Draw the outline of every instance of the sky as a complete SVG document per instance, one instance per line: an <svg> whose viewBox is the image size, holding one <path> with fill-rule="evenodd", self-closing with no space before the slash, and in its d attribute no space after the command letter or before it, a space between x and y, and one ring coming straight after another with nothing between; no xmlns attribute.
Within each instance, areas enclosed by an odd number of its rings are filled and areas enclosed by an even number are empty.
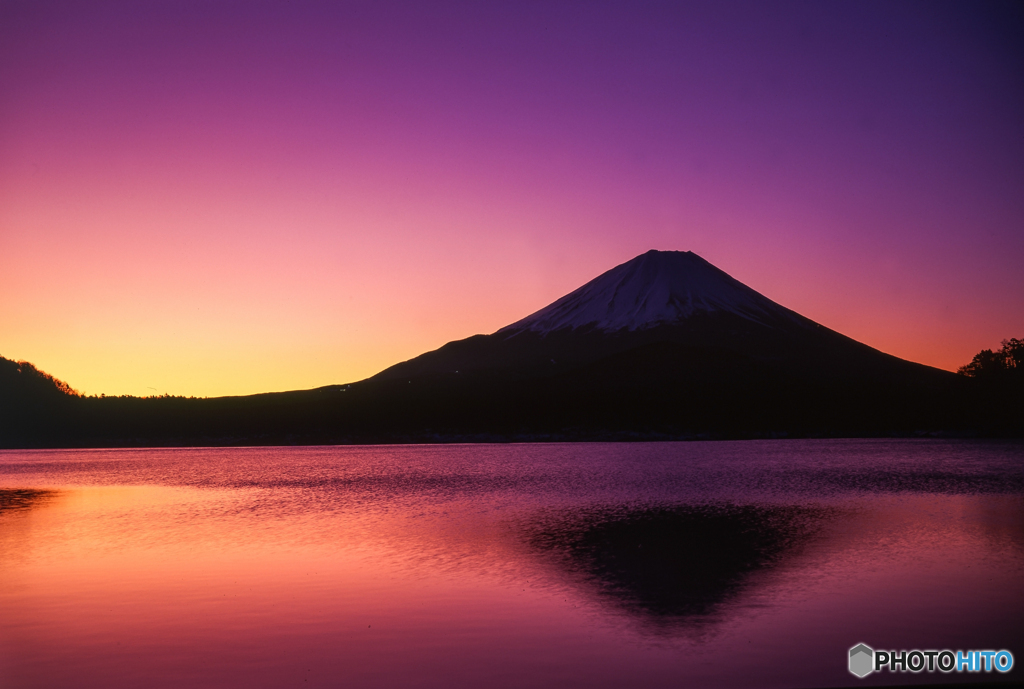
<svg viewBox="0 0 1024 689"><path fill-rule="evenodd" d="M562 3L558 2L39 2L0 0L0 356L31 362L85 393L213 396L308 388L355 381L452 340L498 330L648 249L691 250L762 294L832 329L902 358L955 371L978 351L1024 333L1024 12L1019 3L865 2Z"/></svg>

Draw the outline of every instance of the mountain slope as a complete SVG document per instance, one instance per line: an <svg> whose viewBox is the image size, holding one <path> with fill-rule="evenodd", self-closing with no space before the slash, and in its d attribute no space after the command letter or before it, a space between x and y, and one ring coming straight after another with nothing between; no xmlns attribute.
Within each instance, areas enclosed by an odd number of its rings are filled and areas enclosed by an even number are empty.
<svg viewBox="0 0 1024 689"><path fill-rule="evenodd" d="M673 343L687 347L735 354L790 371L794 375L825 380L884 377L907 381L923 379L950 379L953 374L892 357L837 333L768 299L690 252L650 251L610 270L548 306L490 335L479 335L452 343L380 372L369 381L480 377L495 379L518 379L551 376L656 343Z"/></svg>
<svg viewBox="0 0 1024 689"><path fill-rule="evenodd" d="M832 435L883 434L913 430L958 427L964 417L961 376L887 355L805 318L749 288L692 253L651 251L612 269L546 307L489 335L479 335L447 344L348 387L352 398L388 406L393 424L413 433L418 427L442 434L485 432L516 434L572 432L583 436L613 433L683 434L698 432L739 436L785 432Z"/></svg>
<svg viewBox="0 0 1024 689"><path fill-rule="evenodd" d="M890 356L835 332L771 301L692 253L648 252L607 272L546 307L494 333L452 342L359 382L304 391L208 399L82 398L58 389L47 378L30 395L12 361L0 374L0 447L65 446L370 443L527 440L599 440L708 437L731 438L778 436L879 436L927 431L968 432L986 428L988 404L974 380ZM1004 423L989 432L1006 433L1011 427Z"/></svg>

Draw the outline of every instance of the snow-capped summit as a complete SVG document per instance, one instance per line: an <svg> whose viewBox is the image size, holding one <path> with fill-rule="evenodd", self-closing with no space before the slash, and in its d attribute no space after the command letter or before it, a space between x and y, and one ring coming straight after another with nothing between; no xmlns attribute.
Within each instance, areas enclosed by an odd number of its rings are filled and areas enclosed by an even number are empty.
<svg viewBox="0 0 1024 689"><path fill-rule="evenodd" d="M794 318L795 314L741 283L692 252L651 250L606 272L546 307L498 331L507 334L524 331L546 334L564 329L588 328L606 332L633 331L680 321L698 312L729 312L760 324L777 317Z"/></svg>
<svg viewBox="0 0 1024 689"><path fill-rule="evenodd" d="M403 395L421 395L422 405L397 414L424 420L437 408L459 404L461 419L494 419L495 428L701 428L717 424L730 429L737 418L744 428L776 428L782 419L794 428L845 428L855 416L866 428L881 418L939 418L905 410L929 408L937 415L949 399L941 397L961 382L955 375L897 359L849 338L771 301L691 252L650 251L608 271L550 305L494 333L457 340L389 368L365 382L369 385L384 385ZM892 410L878 416L882 403ZM439 428L456 422L446 417Z"/></svg>

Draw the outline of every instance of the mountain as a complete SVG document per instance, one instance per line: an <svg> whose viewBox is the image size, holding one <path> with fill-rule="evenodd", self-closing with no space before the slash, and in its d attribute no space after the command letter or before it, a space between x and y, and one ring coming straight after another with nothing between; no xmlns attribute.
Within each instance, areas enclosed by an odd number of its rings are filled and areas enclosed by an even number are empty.
<svg viewBox="0 0 1024 689"><path fill-rule="evenodd" d="M790 436L877 436L940 432L970 433L983 426L976 381L888 355L833 331L768 299L691 252L650 251L610 270L549 305L493 333L460 340L391 367L363 381L305 391L210 399L82 398L40 377L28 404L21 404L22 392L0 394L8 413L0 414L0 446L123 445L181 445L380 442L730 438ZM10 361L10 379L27 390Z"/></svg>
<svg viewBox="0 0 1024 689"><path fill-rule="evenodd" d="M955 426L955 397L963 381L949 372L898 359L835 332L768 299L691 252L650 251L608 271L559 300L494 333L457 341L385 370L351 389L391 386L393 399L436 399L432 409L417 411L417 417L434 428L485 428L507 433L540 431L557 434L571 428L585 434L625 433L682 435L707 432L726 435L884 433Z"/></svg>
<svg viewBox="0 0 1024 689"><path fill-rule="evenodd" d="M480 335L457 341L382 371L369 381L428 379L470 375L514 379L555 375L617 355L662 344L686 348L690 359L698 352L712 359L723 356L758 362L801 376L835 379L877 375L902 379L949 380L953 374L889 356L828 329L768 299L691 252L652 250L608 271L546 307L490 335Z"/></svg>
<svg viewBox="0 0 1024 689"><path fill-rule="evenodd" d="M641 330L679 322L699 313L729 313L767 326L778 320L800 320L799 316L746 286L691 252L652 250L608 271L552 304L498 331L510 335L524 331L549 334L565 329L591 329L606 333Z"/></svg>

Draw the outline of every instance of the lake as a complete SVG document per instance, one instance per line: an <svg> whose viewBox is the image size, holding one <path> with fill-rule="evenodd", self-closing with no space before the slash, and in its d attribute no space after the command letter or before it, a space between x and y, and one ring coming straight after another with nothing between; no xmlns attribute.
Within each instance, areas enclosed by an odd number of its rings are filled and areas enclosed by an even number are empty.
<svg viewBox="0 0 1024 689"><path fill-rule="evenodd" d="M951 440L777 440L730 442L54 450L0 452L0 687L472 687L850 686L1019 680L1021 673L875 673L862 680L847 672L847 650L861 642L875 649L1004 649L1024 654L1024 443Z"/></svg>

